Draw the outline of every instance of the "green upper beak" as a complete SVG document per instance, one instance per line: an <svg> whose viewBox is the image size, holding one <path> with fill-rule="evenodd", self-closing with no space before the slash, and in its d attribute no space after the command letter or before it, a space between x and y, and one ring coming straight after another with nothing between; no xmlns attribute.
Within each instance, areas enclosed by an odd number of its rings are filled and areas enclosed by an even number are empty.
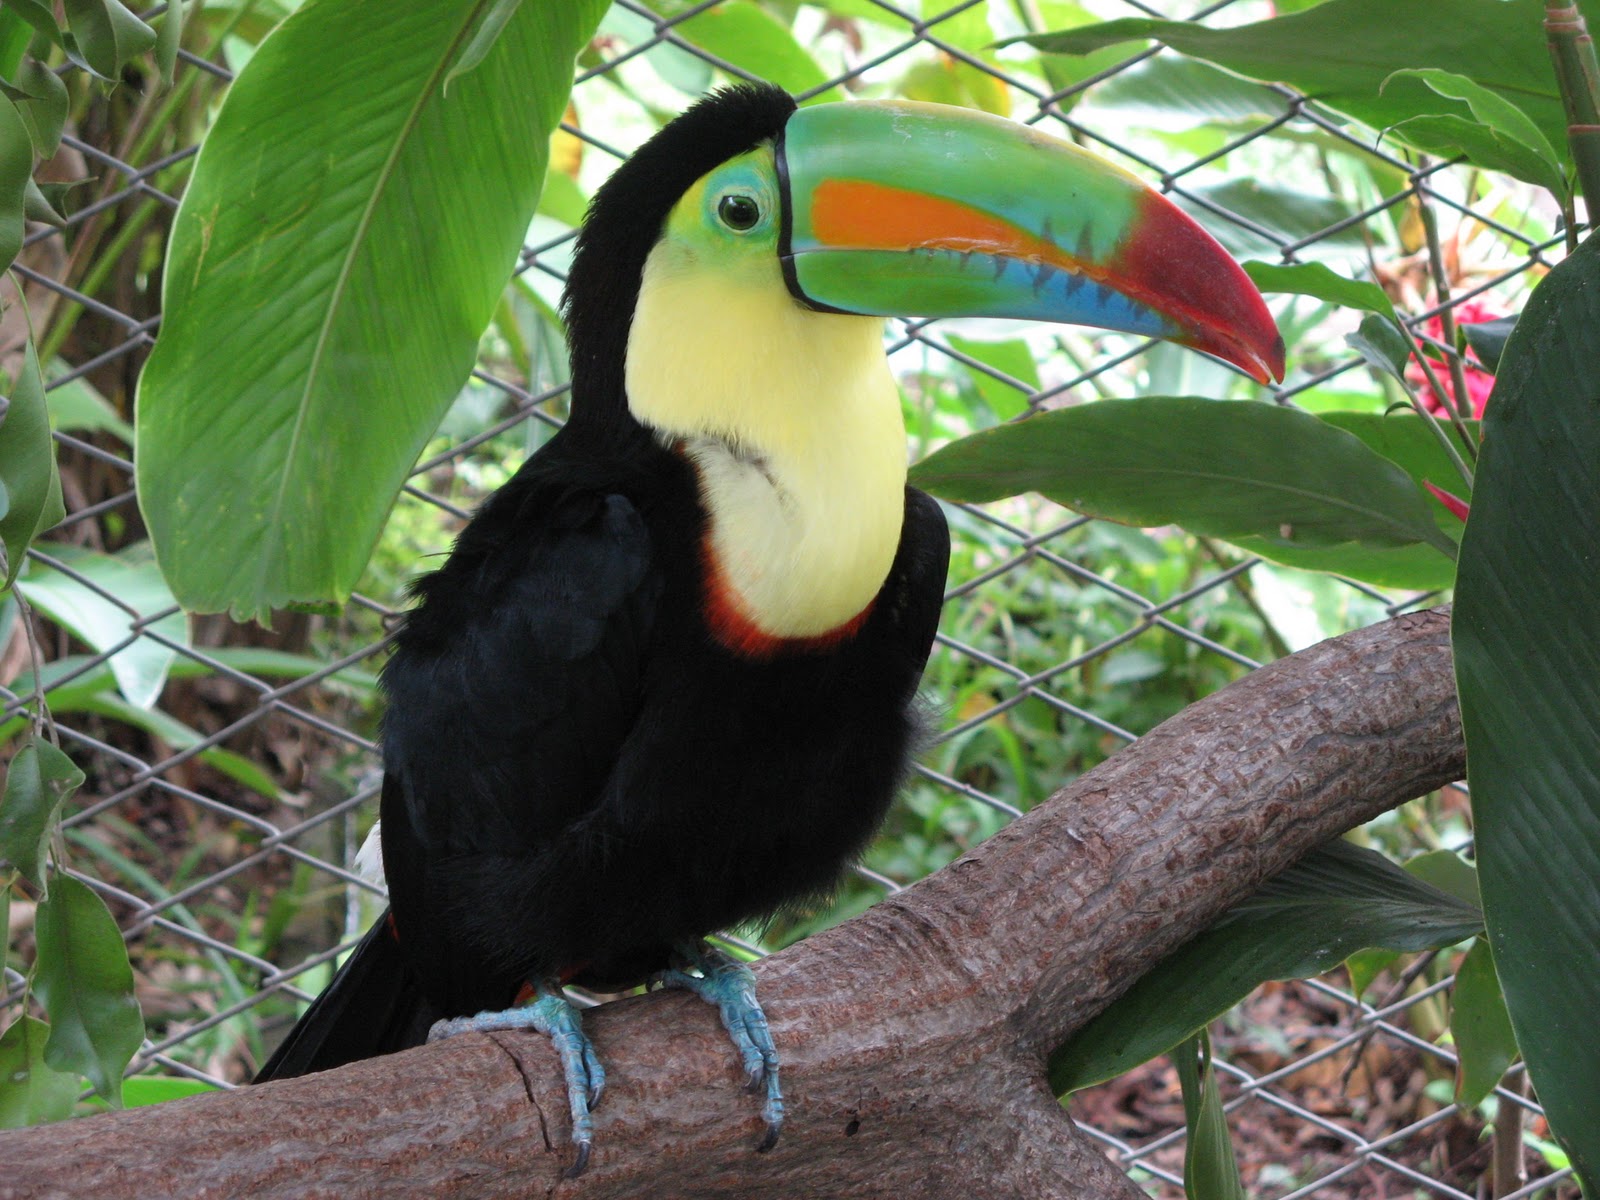
<svg viewBox="0 0 1600 1200"><path fill-rule="evenodd" d="M784 205L779 250L790 292L813 308L868 315L995 316L1067 322L1169 339L1232 362L1261 382L1283 378L1285 351L1271 314L1252 282L1210 235L1168 200L1129 174L1084 150L1017 123L954 107L910 102L847 102L801 108L786 123L776 154Z"/></svg>

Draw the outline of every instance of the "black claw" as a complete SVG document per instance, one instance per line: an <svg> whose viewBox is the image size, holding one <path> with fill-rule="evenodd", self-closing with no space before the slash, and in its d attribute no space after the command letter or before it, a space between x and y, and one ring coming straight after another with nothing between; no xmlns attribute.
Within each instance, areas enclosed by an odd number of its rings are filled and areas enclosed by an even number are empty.
<svg viewBox="0 0 1600 1200"><path fill-rule="evenodd" d="M772 1150L779 1140L781 1129L780 1124L767 1124L765 1136L757 1148L757 1153L764 1153Z"/></svg>
<svg viewBox="0 0 1600 1200"><path fill-rule="evenodd" d="M586 1170L589 1163L592 1145L588 1142L579 1142L577 1146L577 1155L574 1163L563 1172L563 1178L567 1180L573 1180L581 1176Z"/></svg>
<svg viewBox="0 0 1600 1200"><path fill-rule="evenodd" d="M766 1081L767 1073L766 1067L762 1067L752 1070L747 1075L743 1090L747 1093L753 1094L761 1091Z"/></svg>

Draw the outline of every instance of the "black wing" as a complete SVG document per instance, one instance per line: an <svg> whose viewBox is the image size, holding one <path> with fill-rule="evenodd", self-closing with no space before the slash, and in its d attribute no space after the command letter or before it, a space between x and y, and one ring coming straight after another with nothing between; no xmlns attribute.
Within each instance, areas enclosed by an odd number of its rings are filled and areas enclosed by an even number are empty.
<svg viewBox="0 0 1600 1200"><path fill-rule="evenodd" d="M493 924L472 915L499 911L508 899L458 869L476 859L531 856L593 808L640 708L640 675L662 584L645 522L628 498L596 491L567 491L549 504L513 483L502 489L464 533L446 566L419 585L420 600L383 675L389 699L383 734L386 775L382 809L385 868L401 943L433 1001L449 1013L509 1003L522 981L516 969L538 947L495 945Z"/></svg>

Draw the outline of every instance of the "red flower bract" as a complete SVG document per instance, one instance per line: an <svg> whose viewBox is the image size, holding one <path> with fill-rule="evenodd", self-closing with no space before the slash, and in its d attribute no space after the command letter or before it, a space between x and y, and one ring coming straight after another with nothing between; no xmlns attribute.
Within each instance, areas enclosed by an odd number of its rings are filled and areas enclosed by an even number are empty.
<svg viewBox="0 0 1600 1200"><path fill-rule="evenodd" d="M1463 362L1467 394L1466 416L1480 418L1494 383L1494 377L1480 365L1475 352L1469 348ZM1421 366L1414 359L1407 364L1405 377L1417 390L1422 403L1428 411L1439 416L1448 416L1454 411L1434 388ZM1469 301L1455 306L1454 315L1458 326L1495 320L1504 315L1479 301ZM1448 396L1454 399L1454 385L1448 361L1429 355L1427 361ZM1436 341L1444 341L1443 325L1440 316L1434 316L1424 324L1423 333Z"/></svg>

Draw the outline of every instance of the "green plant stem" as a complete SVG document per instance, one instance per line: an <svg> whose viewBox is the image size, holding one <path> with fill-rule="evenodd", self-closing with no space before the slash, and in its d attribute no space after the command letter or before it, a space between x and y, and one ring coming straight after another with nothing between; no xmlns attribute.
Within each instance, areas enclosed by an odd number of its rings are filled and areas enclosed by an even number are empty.
<svg viewBox="0 0 1600 1200"><path fill-rule="evenodd" d="M1489 1195L1497 1200L1518 1190L1526 1184L1526 1172L1523 1162L1523 1131L1525 1112L1523 1106L1500 1096L1493 1126L1492 1157L1492 1189ZM1526 1070L1517 1070L1514 1078L1503 1081L1504 1089L1520 1095L1526 1095Z"/></svg>
<svg viewBox="0 0 1600 1200"><path fill-rule="evenodd" d="M1448 274L1444 266L1436 213L1418 188L1419 214L1424 230L1443 340L1451 349L1447 356L1453 388L1445 405L1447 411L1469 457L1476 460L1476 448L1465 427L1465 419L1472 415L1468 407L1470 400L1462 357L1456 349L1458 342L1458 328L1452 307L1452 290Z"/></svg>
<svg viewBox="0 0 1600 1200"><path fill-rule="evenodd" d="M1590 225L1594 226L1596 205L1600 205L1600 66L1582 14L1577 4L1546 0L1545 29L1568 122L1568 137ZM1575 245L1575 234L1569 220L1568 229L1569 249Z"/></svg>

